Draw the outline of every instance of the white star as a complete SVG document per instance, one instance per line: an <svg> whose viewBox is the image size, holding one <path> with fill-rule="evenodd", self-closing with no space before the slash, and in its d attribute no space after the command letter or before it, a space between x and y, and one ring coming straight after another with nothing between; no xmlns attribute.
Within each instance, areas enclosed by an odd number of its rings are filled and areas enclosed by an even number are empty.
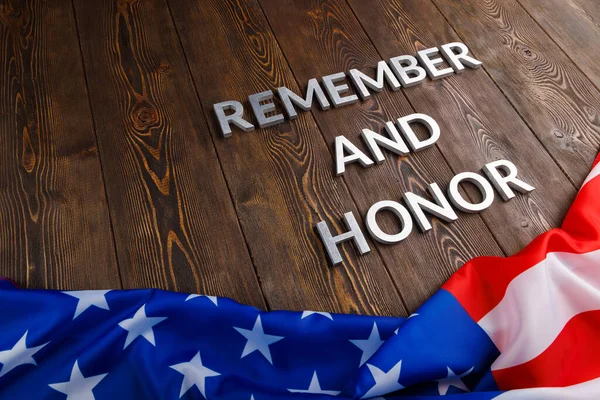
<svg viewBox="0 0 600 400"><path fill-rule="evenodd" d="M349 340L361 350L363 351L359 366L362 366L381 346L385 341L381 340L376 323L374 322L372 330L368 339L364 340Z"/></svg>
<svg viewBox="0 0 600 400"><path fill-rule="evenodd" d="M109 374L103 374L85 378L81 372L78 365L78 361L75 361L69 381L60 383L50 384L49 386L55 390L67 395L67 400L95 400L92 390Z"/></svg>
<svg viewBox="0 0 600 400"><path fill-rule="evenodd" d="M76 298L79 300L74 315L73 320L90 307L93 306L106 310L110 310L106 300L105 295L110 290L90 290L88 291L65 291L61 293L63 293Z"/></svg>
<svg viewBox="0 0 600 400"><path fill-rule="evenodd" d="M25 333L12 348L8 350L0 351L0 363L2 363L2 367L0 369L0 377L6 374L13 369L21 365L30 364L37 365L36 362L32 356L36 354L40 350L49 343L49 342L39 346L28 348L26 344L28 331L25 332Z"/></svg>
<svg viewBox="0 0 600 400"><path fill-rule="evenodd" d="M322 390L320 385L316 371L313 374L311 381L307 390L292 389L288 389L289 392L295 393L318 394L323 394L333 396L337 396L341 391L326 390Z"/></svg>
<svg viewBox="0 0 600 400"><path fill-rule="evenodd" d="M202 363L200 352L198 352L190 361L170 366L173 369L184 375L184 376L180 392L180 398L193 386L197 387L204 398L206 399L205 378L218 376L222 374L205 367Z"/></svg>
<svg viewBox="0 0 600 400"><path fill-rule="evenodd" d="M400 376L402 360L401 360L386 373L374 365L368 364L367 365L375 381L375 385L362 397L362 399L389 394L404 388L398 381Z"/></svg>
<svg viewBox="0 0 600 400"><path fill-rule="evenodd" d="M474 367L472 367L467 371L462 374L457 375L447 366L447 377L443 379L438 380L438 389L440 395L446 395L450 387L453 386L466 392L471 392L461 379L473 371Z"/></svg>
<svg viewBox="0 0 600 400"><path fill-rule="evenodd" d="M284 337L269 335L265 334L262 325L261 319L259 314L251 331L250 330L234 327L234 328L248 340L244 348L241 358L243 358L248 355L257 350L272 364L273 364L269 347L270 345L283 339Z"/></svg>
<svg viewBox="0 0 600 400"><path fill-rule="evenodd" d="M215 305L216 306L218 306L218 298L215 296L202 295L194 294L190 294L186 299L185 301L187 302L188 301L198 297L205 297L211 300Z"/></svg>
<svg viewBox="0 0 600 400"><path fill-rule="evenodd" d="M314 314L320 315L327 318L331 320L333 320L333 318L331 314L327 312L308 311L303 311L301 318L302 319L306 318Z"/></svg>
<svg viewBox="0 0 600 400"><path fill-rule="evenodd" d="M147 317L145 310L145 303L135 314L132 318L121 321L118 325L122 328L128 331L127 337L124 345L124 349L128 347L137 337L142 336L155 347L155 342L154 333L152 327L168 318L166 317Z"/></svg>
<svg viewBox="0 0 600 400"><path fill-rule="evenodd" d="M420 315L421 314L415 313L411 314L407 319L407 320ZM398 335L399 329L398 327L394 332L395 335Z"/></svg>

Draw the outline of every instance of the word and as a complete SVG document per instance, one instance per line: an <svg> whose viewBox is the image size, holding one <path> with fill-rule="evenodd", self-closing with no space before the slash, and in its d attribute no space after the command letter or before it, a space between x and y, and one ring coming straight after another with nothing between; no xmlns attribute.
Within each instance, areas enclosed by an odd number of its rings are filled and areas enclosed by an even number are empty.
<svg viewBox="0 0 600 400"><path fill-rule="evenodd" d="M423 114L412 114L407 116L397 119L397 125L390 121L386 122L385 129L387 136L382 135L369 129L362 129L361 136L373 158L372 159L359 149L343 135L337 136L335 140L336 172L338 176L342 175L345 171L346 164L357 162L364 167L372 166L376 162L379 164L386 160L381 149L384 148L398 155L403 156L407 154L411 151L416 152L423 150L432 146L436 143L440 136L440 128L436 121L430 116ZM422 140L417 137L411 126L412 123L418 123L427 128L429 135L427 139ZM401 137L400 131L404 139Z"/></svg>
<svg viewBox="0 0 600 400"><path fill-rule="evenodd" d="M432 226L426 214L430 214L446 222L452 222L458 219L456 212L452 206L463 212L470 213L480 212L486 209L493 203L495 195L494 188L503 200L507 201L515 197L515 192L526 193L533 191L534 187L517 178L517 168L513 163L507 160L499 160L487 164L482 168L486 177L476 173L468 172L459 173L450 181L446 197L436 182L429 185L428 190L433 200L426 199L411 192L405 193L402 199L406 207L399 202L388 200L380 201L371 206L366 215L365 222L368 232L376 241L386 244L398 243L407 238L413 230L414 220L422 232L431 230ZM338 248L338 244L350 240L354 242L360 254L365 254L371 251L364 234L352 212L346 212L344 216L344 222L348 231L335 237L324 220L317 224L317 230L332 264L338 264L342 262L342 256ZM382 230L377 221L376 216L383 211L387 211L397 218L402 228L399 233L387 233ZM459 190L460 185L466 182L470 183L481 193L481 200L475 203L464 197Z"/></svg>
<svg viewBox="0 0 600 400"><path fill-rule="evenodd" d="M418 51L416 56L402 55L378 63L374 78L356 69L350 70L348 74L341 72L321 77L322 86L316 78L310 79L303 98L284 86L277 89L277 94L290 121L298 117L297 109L308 111L312 108L315 98L322 110L329 110L331 106L340 107L356 103L361 99L365 100L371 96L371 91L381 92L386 84L391 90L396 91L402 87L407 88L422 83L428 75L430 79L440 79L456 73L462 73L466 68L479 68L482 63L469 55L469 50L465 44L457 42L442 45L439 49L436 47ZM256 126L243 118L244 108L241 102L233 100L213 104L213 108L218 119L222 136L229 138L232 134L232 125L246 132L254 130ZM270 89L247 97L259 127L263 128L283 123L285 118L282 113L278 113L274 100L274 94ZM356 89L356 93L351 93L347 81L348 77ZM439 69L445 60L449 66Z"/></svg>

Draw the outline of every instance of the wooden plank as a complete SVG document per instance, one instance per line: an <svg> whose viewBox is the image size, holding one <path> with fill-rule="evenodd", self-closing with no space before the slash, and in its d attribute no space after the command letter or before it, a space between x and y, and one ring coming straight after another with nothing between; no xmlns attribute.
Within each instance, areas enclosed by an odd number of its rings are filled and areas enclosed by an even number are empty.
<svg viewBox="0 0 600 400"><path fill-rule="evenodd" d="M295 76L301 83L317 77L354 68L370 73L381 58L349 8L342 2L300 2L293 0L261 0L265 13ZM452 273L470 259L480 255L501 255L502 252L478 214L463 215L452 225L433 219L434 230L425 234L415 232L399 245L377 245L404 300L412 312L442 285ZM453 174L438 149L436 147L401 158L388 154L385 163L365 170L358 165L350 166L344 176L363 216L376 201L390 199L398 201L408 191L423 194L430 183L437 182L443 186L451 180ZM363 103L324 112L314 111L314 116L330 147L334 148L335 136L344 135L354 143L361 144L360 133L364 127L380 132L386 122L413 113L413 109L402 93L384 90ZM290 30L289 21L293 21L294 25Z"/></svg>
<svg viewBox="0 0 600 400"><path fill-rule="evenodd" d="M578 186L582 183L600 147L600 94L585 76L531 18L515 0L492 0L488 1L468 0L460 3L443 0L434 0L458 34L484 63L487 71L573 182Z"/></svg>
<svg viewBox="0 0 600 400"><path fill-rule="evenodd" d="M31 1L4 3L0 8L0 63L3 67L0 79L0 107L2 115L0 122L0 276L8 277L27 287L65 289L120 288L120 283L99 161L97 151L71 4Z"/></svg>
<svg viewBox="0 0 600 400"><path fill-rule="evenodd" d="M559 226L575 194L575 189L491 80L483 69L466 71L462 74L435 81L428 80L422 84L403 91L418 111L431 115L439 122L443 133L437 145L456 173L464 171L477 171L487 163L499 159L509 159L519 168L520 178L537 188L528 195L520 195L508 202L495 204L481 214L505 252L511 254L519 251L534 238L548 229ZM419 50L459 40L443 17L430 2L418 0L402 0L365 2L349 0L351 5L384 59L403 54L414 54Z"/></svg>
<svg viewBox="0 0 600 400"><path fill-rule="evenodd" d="M314 228L319 220L335 221L336 230L343 231L340 217L343 212L351 211L359 215L343 180L334 178L330 153L311 114L304 113L295 121L248 133L237 131L228 139L221 138L212 111L213 103L233 99L243 101L248 95L284 85L297 92L297 85L256 1L214 0L202 1L174 0L169 3L206 114L210 115L209 122L220 158L266 295L272 308L300 309L304 308L370 314L403 315L406 311L377 251L358 257L352 244L343 244L346 262L333 268L328 266L324 250Z"/></svg>
<svg viewBox="0 0 600 400"><path fill-rule="evenodd" d="M543 2L528 0L520 0L520 4L524 7L531 17L535 19L549 36L554 40L576 65L583 71L596 87L600 87L600 65L598 61L600 54L600 21L595 21L587 8L580 5L577 0L547 0ZM600 15L600 3L595 1L596 12ZM600 118L597 113L596 117Z"/></svg>
<svg viewBox="0 0 600 400"><path fill-rule="evenodd" d="M587 15L590 18L597 24L600 24L600 6L599 8L597 0L573 0Z"/></svg>
<svg viewBox="0 0 600 400"><path fill-rule="evenodd" d="M168 12L151 2L130 2L76 1L75 5L92 105L92 110L97 127L100 153L105 166L105 175L124 287L150 287L231 297L242 302L264 307L263 297L229 195L228 190L192 85L184 58Z"/></svg>

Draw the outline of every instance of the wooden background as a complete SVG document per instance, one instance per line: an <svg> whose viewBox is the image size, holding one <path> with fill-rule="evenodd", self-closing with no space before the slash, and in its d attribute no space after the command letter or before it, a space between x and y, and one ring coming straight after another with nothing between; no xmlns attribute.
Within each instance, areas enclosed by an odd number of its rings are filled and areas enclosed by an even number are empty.
<svg viewBox="0 0 600 400"><path fill-rule="evenodd" d="M30 288L83 289L151 287L224 296L263 308L402 315L412 312L467 260L478 255L510 255L541 233L560 224L600 145L600 5L596 0L76 0L1 1L0 14L0 274ZM302 91L308 79L355 68L371 73L377 61L458 40L465 42L485 67L397 92L386 90L363 103L324 112L301 113L297 121L221 139L211 104L283 86ZM461 215L455 224L433 221L434 229L425 235L416 231L400 245L372 244L372 253L358 257L352 244L344 244L345 264L331 268L313 226L322 219L343 230L340 218L347 210L363 216L372 204L383 199L399 200L406 190L421 194L431 181L445 187L455 173L479 170L485 163L501 158L513 160L523 179L538 189L504 204L500 199L482 214ZM401 158L388 154L386 163L367 169L351 165L343 178L335 178L332 145L337 134L356 140L362 128L380 129L384 122L415 112L430 114L443 128L437 147Z"/></svg>

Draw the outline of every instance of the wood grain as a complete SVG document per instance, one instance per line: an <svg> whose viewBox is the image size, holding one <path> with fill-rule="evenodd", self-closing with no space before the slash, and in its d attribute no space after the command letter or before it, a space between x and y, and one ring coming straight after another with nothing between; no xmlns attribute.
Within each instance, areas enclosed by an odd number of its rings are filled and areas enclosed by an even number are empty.
<svg viewBox="0 0 600 400"><path fill-rule="evenodd" d="M459 35L484 63L485 68L540 140L577 187L582 183L600 147L600 94L585 76L533 20L515 0L467 0L460 3L443 0L434 0Z"/></svg>
<svg viewBox="0 0 600 400"><path fill-rule="evenodd" d="M591 18L596 24L600 24L600 6L599 8L597 0L573 0L576 5L580 8L586 13L587 17Z"/></svg>
<svg viewBox="0 0 600 400"><path fill-rule="evenodd" d="M0 79L0 274L26 287L63 289L118 288L120 284L102 178L89 107L71 4L30 1L16 1L0 4L0 63L3 67Z"/></svg>
<svg viewBox="0 0 600 400"><path fill-rule="evenodd" d="M560 47L579 68L583 71L596 87L600 89L600 65L598 61L600 54L600 21L596 21L591 13L591 7L586 7L575 0L548 0L543 2L528 0L518 0L529 14ZM600 3L595 1L596 14L600 17ZM600 115L596 114L595 118L600 119Z"/></svg>
<svg viewBox="0 0 600 400"><path fill-rule="evenodd" d="M349 8L343 2L323 1L261 0L262 6L295 76L301 82L335 72L356 68L371 73L380 57ZM388 245L377 245L404 300L412 312L442 285L449 276L471 258L481 255L503 255L500 249L479 215L461 215L457 222L449 224L433 218L433 231L423 234L416 227L412 235L400 244ZM434 148L402 158L388 153L385 163L365 170L358 165L349 166L344 177L362 215L377 201L389 199L400 201L406 191L425 194L427 185L435 181L443 186L451 180L453 174L438 149ZM415 112L401 92L391 92L387 89L362 103L325 112L313 111L314 116L330 148L334 148L335 136L344 135L358 145L361 144L360 134L363 128L381 131L386 122ZM397 227L385 220L387 232L397 231ZM289 23L294 20L294 29L289 29Z"/></svg>
<svg viewBox="0 0 600 400"><path fill-rule="evenodd" d="M272 308L307 309L373 314L404 315L406 311L378 253L374 251L365 256L358 256L350 242L342 246L346 260L342 266L328 267L324 249L313 227L321 220L332 221L338 231L344 230L339 220L343 212L351 211L358 215L356 207L343 180L333 177L333 159L311 114L304 113L295 121L248 133L237 131L228 139L221 138L211 109L214 103L231 99L242 100L251 94L284 85L298 92L298 87L256 1L215 0L201 1L174 0L169 2L205 112L210 117L209 121L216 145L264 291Z"/></svg>
<svg viewBox="0 0 600 400"><path fill-rule="evenodd" d="M38 1L18 0L0 3L0 274L31 288L86 289L152 287L225 296L263 308L305 309L383 315L405 315L418 307L451 273L476 254L498 255L516 252L541 232L559 225L600 146L600 70L597 65L600 13L597 0L462 0L369 0L190 0ZM460 39L484 62L484 68L397 92L386 90L361 103L339 109L302 113L297 120L250 133L235 132L231 139L221 139L211 105L284 85L300 94L309 79L354 68L370 73L379 60ZM481 215L462 215L451 225L433 218L433 231L423 234L416 231L401 244L386 246L370 242L373 252L360 257L351 243L342 244L344 265L329 267L314 225L324 219L339 233L345 230L339 217L349 210L362 217L374 202L385 199L400 200L406 190L421 194L431 181L445 187L454 173L479 170L487 161L508 158L519 167L521 177L538 188L505 204L499 200ZM362 127L380 131L385 122L416 111L432 115L443 128L438 147L402 158L389 154L383 164L367 169L351 164L343 178L334 177L333 140L339 134L357 141ZM386 230L399 229L386 214L380 221Z"/></svg>
<svg viewBox="0 0 600 400"><path fill-rule="evenodd" d="M511 254L519 251L534 238L548 229L559 226L575 194L575 189L491 80L483 69L472 70L437 81L428 80L421 85L404 90L407 97L418 111L431 115L440 124L442 131L438 146L455 173L466 171L479 171L486 163L499 159L510 159L518 168L521 179L533 185L536 190L527 195L519 195L508 203L499 200L481 214L505 252ZM459 40L443 17L430 2L417 0L372 2L369 7L365 3L350 0L350 3L382 56L387 58L402 54L414 54L419 50Z"/></svg>
<svg viewBox="0 0 600 400"><path fill-rule="evenodd" d="M75 6L101 156L105 166L107 189L124 286L128 288L150 287L231 297L241 302L264 307L264 302L213 146L207 131L179 44L166 8L155 6L156 2L138 1L96 2L76 1Z"/></svg>

